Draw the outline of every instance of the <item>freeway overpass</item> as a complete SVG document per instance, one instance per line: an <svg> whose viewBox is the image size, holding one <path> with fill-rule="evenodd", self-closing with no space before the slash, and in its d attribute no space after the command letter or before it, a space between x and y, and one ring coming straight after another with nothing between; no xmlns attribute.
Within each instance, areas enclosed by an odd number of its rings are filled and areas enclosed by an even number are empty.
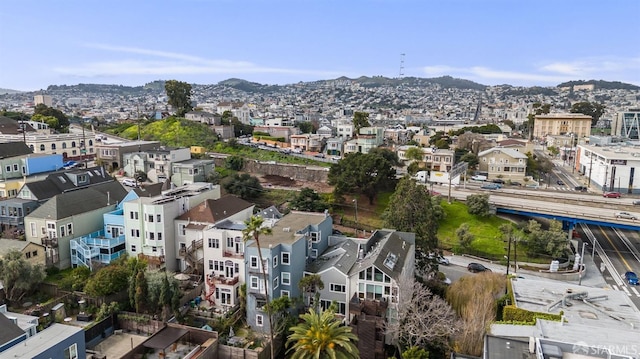
<svg viewBox="0 0 640 359"><path fill-rule="evenodd" d="M588 225L595 225L636 231L640 230L640 220L619 219L614 216L616 212L625 211L634 214L640 219L640 214L633 212L639 208L633 206L631 198L605 198L598 194L576 194L568 192L551 192L551 191L503 188L498 190L481 190L476 186L466 186L466 188L455 187L451 192L451 197L460 200L465 201L468 195L483 193L490 194L489 201L498 213L507 213L527 216L548 218L562 221L571 228L580 223Z"/></svg>

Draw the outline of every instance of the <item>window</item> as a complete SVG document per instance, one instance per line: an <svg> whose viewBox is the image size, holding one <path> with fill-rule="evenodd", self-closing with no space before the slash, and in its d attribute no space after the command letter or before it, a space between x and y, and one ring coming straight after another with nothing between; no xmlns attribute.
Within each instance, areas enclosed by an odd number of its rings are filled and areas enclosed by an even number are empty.
<svg viewBox="0 0 640 359"><path fill-rule="evenodd" d="M148 222L153 223L154 221L154 216L153 214L149 214L148 217Z"/></svg>
<svg viewBox="0 0 640 359"><path fill-rule="evenodd" d="M40 146L40 151L45 151L45 146L46 145L42 144Z"/></svg>
<svg viewBox="0 0 640 359"><path fill-rule="evenodd" d="M281 290L281 297L288 297L290 296L290 292L287 290Z"/></svg>
<svg viewBox="0 0 640 359"><path fill-rule="evenodd" d="M278 265L278 256L274 256L273 259L273 268L276 268Z"/></svg>
<svg viewBox="0 0 640 359"><path fill-rule="evenodd" d="M253 289L258 289L259 287L259 278L255 276L251 276L250 279L250 288Z"/></svg>
<svg viewBox="0 0 640 359"><path fill-rule="evenodd" d="M136 245L131 245L131 252L136 252Z"/></svg>
<svg viewBox="0 0 640 359"><path fill-rule="evenodd" d="M236 263L235 262L234 267L235 274L238 274L240 271L240 267L238 263Z"/></svg>
<svg viewBox="0 0 640 359"><path fill-rule="evenodd" d="M209 265L209 270L213 270L214 268L214 261L212 260L210 260L208 261Z"/></svg>
<svg viewBox="0 0 640 359"><path fill-rule="evenodd" d="M157 214L156 217L156 222L160 223L161 221L161 214Z"/></svg>
<svg viewBox="0 0 640 359"><path fill-rule="evenodd" d="M158 232L157 235L157 239L158 241L162 241L162 232Z"/></svg>
<svg viewBox="0 0 640 359"><path fill-rule="evenodd" d="M209 238L208 241L208 247L211 248L219 248L219 239L215 238Z"/></svg>
<svg viewBox="0 0 640 359"><path fill-rule="evenodd" d="M153 253L157 252L157 247L153 246L155 247L152 247L152 252L155 252Z"/></svg>
<svg viewBox="0 0 640 359"><path fill-rule="evenodd" d="M346 291L346 286L344 285L332 283L330 285L330 290L333 292L345 293Z"/></svg>
<svg viewBox="0 0 640 359"><path fill-rule="evenodd" d="M74 343L74 344L70 346L64 350L64 354L63 358L66 359L76 359L78 358L77 349L77 344Z"/></svg>
<svg viewBox="0 0 640 359"><path fill-rule="evenodd" d="M62 237L66 236L66 233L65 228L67 228L63 225L64 226L60 226L60 236Z"/></svg>
<svg viewBox="0 0 640 359"><path fill-rule="evenodd" d="M311 239L312 243L316 243L319 242L320 238L319 237L318 232L311 232Z"/></svg>
<svg viewBox="0 0 640 359"><path fill-rule="evenodd" d="M184 224L180 224L179 228L180 230L181 235L186 235L186 225Z"/></svg>
<svg viewBox="0 0 640 359"><path fill-rule="evenodd" d="M148 239L151 240L155 240L155 233L153 232L147 232Z"/></svg>
<svg viewBox="0 0 640 359"><path fill-rule="evenodd" d="M72 223L68 223L67 226L67 233L70 235L74 234L73 233L73 225Z"/></svg>
<svg viewBox="0 0 640 359"><path fill-rule="evenodd" d="M19 164L13 164L13 171L17 172L19 168L18 165Z"/></svg>
<svg viewBox="0 0 640 359"><path fill-rule="evenodd" d="M6 172L11 172L11 167L12 166L8 165L6 167Z"/></svg>
<svg viewBox="0 0 640 359"><path fill-rule="evenodd" d="M257 268L258 266L258 258L254 256L251 256L250 259L250 267L253 268Z"/></svg>
<svg viewBox="0 0 640 359"><path fill-rule="evenodd" d="M233 248L234 244L234 242L233 237L227 237L227 248Z"/></svg>
<svg viewBox="0 0 640 359"><path fill-rule="evenodd" d="M264 325L263 320L263 316L259 314L257 315L256 316L256 325L262 327Z"/></svg>
<svg viewBox="0 0 640 359"><path fill-rule="evenodd" d="M136 219L137 221L138 217L138 212L136 211L131 211L130 214L130 219Z"/></svg>
<svg viewBox="0 0 640 359"><path fill-rule="evenodd" d="M36 224L34 222L30 222L30 226L31 236L34 237L36 236Z"/></svg>
<svg viewBox="0 0 640 359"><path fill-rule="evenodd" d="M284 265L289 265L290 263L290 253L288 252L282 252L281 257L281 263Z"/></svg>
<svg viewBox="0 0 640 359"><path fill-rule="evenodd" d="M275 277L273 281L273 289L277 288L279 285L279 277Z"/></svg>
<svg viewBox="0 0 640 359"><path fill-rule="evenodd" d="M282 280L282 284L285 285L290 285L290 273L288 272L282 272L281 274Z"/></svg>
<svg viewBox="0 0 640 359"><path fill-rule="evenodd" d="M131 229L131 236L135 238L139 238L140 236L139 229Z"/></svg>

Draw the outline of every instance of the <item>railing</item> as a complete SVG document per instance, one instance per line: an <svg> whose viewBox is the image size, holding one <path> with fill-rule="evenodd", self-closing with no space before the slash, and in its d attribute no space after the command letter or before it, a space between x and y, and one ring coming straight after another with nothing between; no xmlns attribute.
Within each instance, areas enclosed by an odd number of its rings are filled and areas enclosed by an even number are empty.
<svg viewBox="0 0 640 359"><path fill-rule="evenodd" d="M243 253L239 253L224 251L223 253L223 257L233 258L240 259L244 258L244 257Z"/></svg>
<svg viewBox="0 0 640 359"><path fill-rule="evenodd" d="M240 277L236 276L232 278L229 278L221 276L219 277L214 277L212 278L215 283L226 285L230 285L232 286L238 283L239 282L239 278Z"/></svg>
<svg viewBox="0 0 640 359"><path fill-rule="evenodd" d="M42 245L46 247L58 247L58 242L57 238L50 238L47 236L41 238Z"/></svg>
<svg viewBox="0 0 640 359"><path fill-rule="evenodd" d="M141 254L138 254L138 259L147 261L148 265L156 267L161 267L165 262L165 257L164 255L158 256L153 256Z"/></svg>

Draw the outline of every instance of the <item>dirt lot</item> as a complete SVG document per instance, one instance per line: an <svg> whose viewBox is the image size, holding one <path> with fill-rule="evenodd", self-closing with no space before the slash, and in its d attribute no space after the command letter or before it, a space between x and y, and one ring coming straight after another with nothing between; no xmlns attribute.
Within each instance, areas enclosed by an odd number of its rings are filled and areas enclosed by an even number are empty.
<svg viewBox="0 0 640 359"><path fill-rule="evenodd" d="M305 187L313 189L319 193L329 193L333 191L333 187L325 183L293 180L293 179L281 176L273 175L257 175L258 178L261 184L264 188L285 188L289 189L294 188L299 190Z"/></svg>

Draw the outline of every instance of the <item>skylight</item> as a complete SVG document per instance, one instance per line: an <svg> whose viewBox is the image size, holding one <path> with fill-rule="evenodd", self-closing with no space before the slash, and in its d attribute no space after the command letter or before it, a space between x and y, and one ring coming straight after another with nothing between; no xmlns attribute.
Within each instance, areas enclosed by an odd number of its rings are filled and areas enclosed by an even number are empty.
<svg viewBox="0 0 640 359"><path fill-rule="evenodd" d="M384 265L391 270L393 270L397 262L398 257L396 254L389 252L385 260L384 261Z"/></svg>

